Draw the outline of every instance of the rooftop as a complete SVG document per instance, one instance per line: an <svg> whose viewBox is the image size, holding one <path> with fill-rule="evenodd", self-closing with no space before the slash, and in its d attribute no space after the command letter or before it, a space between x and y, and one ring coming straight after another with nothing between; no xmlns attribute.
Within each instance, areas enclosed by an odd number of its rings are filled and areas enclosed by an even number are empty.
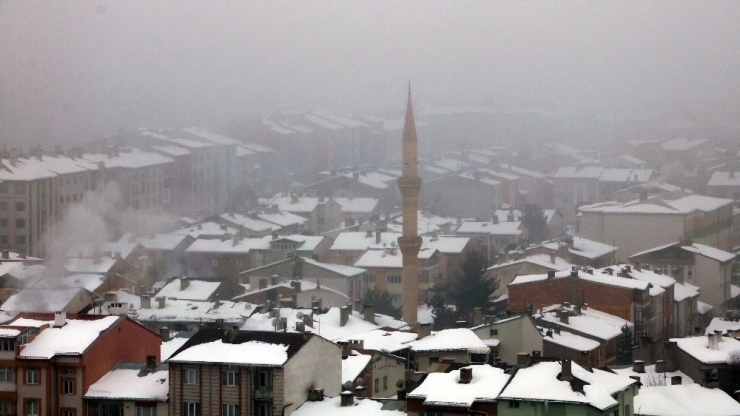
<svg viewBox="0 0 740 416"><path fill-rule="evenodd" d="M120 363L89 387L83 398L88 399L155 401L165 402L168 398L169 388L169 376L168 365L160 364L152 370L146 370L146 363Z"/></svg>
<svg viewBox="0 0 740 416"><path fill-rule="evenodd" d="M52 326L43 330L20 350L18 357L28 359L50 359L57 355L81 355L100 337L101 333L114 326L122 318L118 316L94 317L90 316L83 319L67 319L65 325L55 328L53 317L48 323Z"/></svg>
<svg viewBox="0 0 740 416"><path fill-rule="evenodd" d="M452 351L466 350L472 353L481 354L486 354L490 352L490 348L484 344L482 340L472 331L466 328L456 328L454 329L448 329L439 331L409 344L412 351L417 352Z"/></svg>
<svg viewBox="0 0 740 416"><path fill-rule="evenodd" d="M635 414L657 416L691 416L695 415L712 416L740 416L740 404L721 389L712 389L703 387L697 384L689 385L671 385L648 387L641 388L639 395L635 396L634 400Z"/></svg>
<svg viewBox="0 0 740 416"><path fill-rule="evenodd" d="M407 395L407 399L423 399L426 406L449 406L469 408L475 402L495 402L499 394L511 377L502 369L486 365L472 365L463 368L472 369L472 380L468 383L460 383L460 370L454 370L448 373L430 373L419 386Z"/></svg>

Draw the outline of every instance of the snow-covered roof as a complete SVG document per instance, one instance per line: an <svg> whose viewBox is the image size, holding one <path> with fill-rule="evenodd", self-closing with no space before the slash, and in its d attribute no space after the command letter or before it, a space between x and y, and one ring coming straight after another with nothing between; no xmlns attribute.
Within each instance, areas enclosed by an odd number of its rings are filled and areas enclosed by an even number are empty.
<svg viewBox="0 0 740 416"><path fill-rule="evenodd" d="M66 271L73 273L84 273L103 274L108 273L118 260L105 255L99 258L82 258L72 257L66 259L63 266Z"/></svg>
<svg viewBox="0 0 740 416"><path fill-rule="evenodd" d="M697 383L689 385L670 385L647 387L641 388L639 395L635 396L634 401L635 415L658 416L692 416L696 415L711 416L740 416L740 404L721 389L703 387Z"/></svg>
<svg viewBox="0 0 740 416"><path fill-rule="evenodd" d="M591 339L580 336L566 331L562 331L558 334L553 331L551 335L544 336L543 341L549 342L577 351L592 351L600 347L600 343Z"/></svg>
<svg viewBox="0 0 740 416"><path fill-rule="evenodd" d="M376 233L370 233L370 235L366 232L341 232L336 237L330 249L331 250L362 251L373 248L377 249L381 249L385 246L389 248L393 242L394 244L401 235L400 233L396 233L380 232L380 243L376 243Z"/></svg>
<svg viewBox="0 0 740 416"><path fill-rule="evenodd" d="M13 295L2 304L2 309L6 311L17 312L54 312L63 310L79 295L81 291L88 292L84 289L80 288L53 289L45 288L27 288Z"/></svg>
<svg viewBox="0 0 740 416"><path fill-rule="evenodd" d="M182 138L174 138L169 141L178 145L194 149L196 149L216 146L216 144L208 142L199 141Z"/></svg>
<svg viewBox="0 0 740 416"><path fill-rule="evenodd" d="M567 261L559 257L554 258L555 262L553 263L550 255L544 254L534 254L518 260L514 260L494 265L488 268L488 270L496 270L501 268L524 263L534 264L535 265L552 270L560 271L571 268L571 264Z"/></svg>
<svg viewBox="0 0 740 416"><path fill-rule="evenodd" d="M125 241L121 241L117 242L87 243L73 244L68 250L65 257L93 257L97 251L104 253L108 252L113 253L120 253L122 258L126 258L138 247L138 243Z"/></svg>
<svg viewBox="0 0 740 416"><path fill-rule="evenodd" d="M216 235L223 235L227 234L234 235L238 235L239 230L237 228L223 224L224 225L211 221L203 222L194 225L175 230L170 234L179 235L187 235L196 239L203 235L211 236Z"/></svg>
<svg viewBox="0 0 740 416"><path fill-rule="evenodd" d="M304 402L301 406L292 413L292 416L395 416L407 416L406 410L398 410L394 408L388 409L384 409L384 402L376 401L372 399L354 400L353 406L341 406L341 397L335 397L313 402L309 401Z"/></svg>
<svg viewBox="0 0 740 416"><path fill-rule="evenodd" d="M388 331L381 329L375 329L364 333L356 334L344 339L339 339L336 341L349 341L350 339L364 341L364 350L373 350L391 352L395 352L403 349L408 348L408 343L414 341L419 337L415 332L397 331ZM379 316L376 316L376 324L384 326L379 320Z"/></svg>
<svg viewBox="0 0 740 416"><path fill-rule="evenodd" d="M517 236L521 234L521 222L499 222L495 224L491 221L464 221L457 230L458 233L477 234L502 235L515 235Z"/></svg>
<svg viewBox="0 0 740 416"><path fill-rule="evenodd" d="M286 211L279 211L272 213L264 211L257 213L256 215L259 219L275 224L279 225L281 227L286 227L294 225L299 225L307 223L307 219L298 215L296 215Z"/></svg>
<svg viewBox="0 0 740 416"><path fill-rule="evenodd" d="M402 268L402 255L398 246L386 249L375 249L367 250L357 261L354 265L355 267L366 268ZM419 259L427 259L432 257L436 251L436 249L427 248L425 249L420 249L418 256Z"/></svg>
<svg viewBox="0 0 740 416"><path fill-rule="evenodd" d="M644 165L647 163L643 160L635 157L628 154L624 154L619 156L619 158L630 163L638 165Z"/></svg>
<svg viewBox="0 0 740 416"><path fill-rule="evenodd" d="M553 178L583 178L598 179L601 175L604 169L603 167L597 166L569 166L565 167L561 167L553 174Z"/></svg>
<svg viewBox="0 0 740 416"><path fill-rule="evenodd" d="M221 286L221 282L182 278L178 278L173 280L160 290L156 295L156 297L174 298L180 300L203 301L209 300ZM187 287L181 289L183 279L187 280Z"/></svg>
<svg viewBox="0 0 740 416"><path fill-rule="evenodd" d="M571 254L573 254L590 259L596 259L612 253L616 251L618 247L598 242L581 237L575 236L572 239L572 245L569 245L568 249ZM542 243L542 246L546 247L552 250L557 250L558 248L559 241L550 241Z"/></svg>
<svg viewBox="0 0 740 416"><path fill-rule="evenodd" d="M195 127L183 128L183 131L191 134L215 144L220 145L233 145L241 143L236 140L207 130L200 127L194 126Z"/></svg>
<svg viewBox="0 0 740 416"><path fill-rule="evenodd" d="M191 152L185 148L175 145L162 145L158 146L152 146L152 148L168 154L172 156L185 156L191 154Z"/></svg>
<svg viewBox="0 0 740 416"><path fill-rule="evenodd" d="M723 171L715 171L710 178L707 185L708 186L736 187L740 186L740 173Z"/></svg>
<svg viewBox="0 0 740 416"><path fill-rule="evenodd" d="M81 159L74 159L63 156L43 156L41 161L36 158L18 158L14 166L11 164L9 159L0 159L0 180L9 181L31 181L39 179L50 178L63 175L95 170L99 169L98 164Z"/></svg>
<svg viewBox="0 0 740 416"><path fill-rule="evenodd" d="M424 405L431 406L449 406L469 408L475 402L495 402L499 394L510 378L503 369L485 365L473 365L464 368L472 369L472 380L468 383L460 383L460 370L454 370L448 373L430 373L419 386L407 395L407 399L424 399Z"/></svg>
<svg viewBox="0 0 740 416"><path fill-rule="evenodd" d="M171 338L167 341L163 341L160 348L160 354L162 361L166 361L172 354L178 350L187 342L189 338L185 337L176 336Z"/></svg>
<svg viewBox="0 0 740 416"><path fill-rule="evenodd" d="M129 313L131 317L140 321L155 322L214 322L221 320L226 323L236 325L242 325L251 312L254 305L242 302L220 301L218 307L214 302L166 299L164 307L159 309L159 300L152 299L150 308L141 308L140 297L119 291L118 300L132 307ZM175 351L171 349L170 354Z"/></svg>
<svg viewBox="0 0 740 416"><path fill-rule="evenodd" d="M422 236L422 243L421 248L435 249L444 254L459 254L463 251L470 241L470 237L444 236Z"/></svg>
<svg viewBox="0 0 740 416"><path fill-rule="evenodd" d="M32 264L28 265L21 262L2 262L0 265L0 276L9 275L22 281L28 287L32 286L43 277L43 274L46 269L46 266L42 264Z"/></svg>
<svg viewBox="0 0 740 416"><path fill-rule="evenodd" d="M561 327L567 330L569 329L584 334L588 334L605 341L615 338L621 335L621 330L623 326L632 327L632 323L617 316L596 310L590 307L586 309L581 308L581 314L578 315L572 314L568 317L568 323L562 322L556 314L557 310L566 310L570 312L574 310L573 306L567 308L560 305L554 305L543 308L543 313L537 315L538 319Z"/></svg>
<svg viewBox="0 0 740 416"><path fill-rule="evenodd" d="M362 274L366 272L366 270L358 267L349 266L330 263L321 262L310 258L303 258L300 260L311 265L328 270L335 273L349 277L357 276Z"/></svg>
<svg viewBox="0 0 740 416"><path fill-rule="evenodd" d="M184 241L187 236L182 234L167 234L157 233L145 235L136 235L129 233L125 233L119 240L119 242L136 242L142 245L145 249L150 250L170 251L175 249Z"/></svg>
<svg viewBox="0 0 740 416"><path fill-rule="evenodd" d="M707 142L707 139L699 139L679 138L667 140L661 143L660 147L666 150L677 151L687 151Z"/></svg>
<svg viewBox="0 0 740 416"><path fill-rule="evenodd" d="M681 283L677 282L674 286L674 301L680 302L690 297L698 297L700 294L700 288L696 286L686 283Z"/></svg>
<svg viewBox="0 0 740 416"><path fill-rule="evenodd" d="M146 370L146 363L120 363L91 386L82 398L89 399L151 401L167 401L169 394L169 373L168 366L163 364L158 365L152 370Z"/></svg>
<svg viewBox="0 0 740 416"><path fill-rule="evenodd" d="M648 288L648 282L606 274L598 270L593 270L593 274L587 272L579 269L576 276L580 279L612 286L630 289L645 290ZM521 275L514 278L510 285L526 283L548 279L547 274L535 274L533 275ZM556 272L554 278L558 279L572 276L570 270Z"/></svg>
<svg viewBox="0 0 740 416"><path fill-rule="evenodd" d="M651 169L639 169L617 168L605 168L599 177L599 182L639 183L643 183L649 181L653 176L655 172Z"/></svg>
<svg viewBox="0 0 740 416"><path fill-rule="evenodd" d="M336 201L341 207L341 211L347 213L370 213L374 211L378 203L378 199L374 198L362 197L333 197L332 199Z"/></svg>
<svg viewBox="0 0 740 416"><path fill-rule="evenodd" d="M99 338L100 334L110 328L122 318L118 316L107 316L102 318L92 319L67 319L65 325L58 327L51 327L43 330L34 338L19 352L18 357L28 359L50 359L57 355L82 355L91 344ZM54 320L48 322L53 326Z"/></svg>
<svg viewBox="0 0 740 416"><path fill-rule="evenodd" d="M349 382L352 383L362 372L366 367L372 357L371 355L361 354L353 350L348 357L342 360L342 368L341 383Z"/></svg>
<svg viewBox="0 0 740 416"><path fill-rule="evenodd" d="M658 197L651 198L645 201L636 200L624 203L610 202L597 203L581 207L579 210L583 212L624 213L655 214L687 214L697 211L710 212L725 206L733 204L732 200L728 199L711 197L702 195L687 195L674 200L663 199Z"/></svg>
<svg viewBox="0 0 740 416"><path fill-rule="evenodd" d="M388 184L397 180L397 176L393 176L388 172L368 171L370 172L361 172L358 177L358 182L365 185L378 189L387 189L394 184ZM349 172L342 175L348 178L353 178L353 172Z"/></svg>
<svg viewBox="0 0 740 416"><path fill-rule="evenodd" d="M705 331L705 335L712 334L716 331L720 331L724 334L731 330L740 330L740 321L736 320L727 320L723 318L713 317L710 323L707 327Z"/></svg>
<svg viewBox="0 0 740 416"><path fill-rule="evenodd" d="M253 218L250 216L231 212L233 213L225 213L218 216L223 220L234 225L243 227L247 230L251 230L257 232L270 232L279 230L280 226L272 222L269 222L260 218ZM307 220L303 219L304 223Z"/></svg>
<svg viewBox="0 0 740 416"><path fill-rule="evenodd" d="M681 371L658 373L655 370L656 365L645 365L644 372L642 373L638 373L633 370L632 366L621 368L612 368L613 371L618 374L629 377L634 376L640 377L641 382L643 383L643 387L648 387L660 383L671 384L671 377L676 376L681 376L682 385L694 384L694 382L691 378ZM644 390L640 390L641 393Z"/></svg>
<svg viewBox="0 0 740 416"><path fill-rule="evenodd" d="M678 338L671 339L672 342L676 342L678 347L685 352L699 361L705 364L722 364L728 362L728 353L736 350L740 350L740 341L729 337L721 337L721 342L716 342L717 349L709 348L708 336L696 336L698 337Z"/></svg>
<svg viewBox="0 0 740 416"><path fill-rule="evenodd" d="M91 292L93 292L101 286L105 282L106 278L105 276L98 274L75 274L67 276L47 276L34 285L35 288L83 288Z"/></svg>
<svg viewBox="0 0 740 416"><path fill-rule="evenodd" d="M226 239L196 239L185 251L188 253L238 253L244 254L248 253L252 250L270 250L270 241L272 241L272 236L265 236L257 238L236 238L236 244L234 241L234 237Z"/></svg>
<svg viewBox="0 0 740 416"><path fill-rule="evenodd" d="M258 341L248 341L240 343L229 343L222 340L216 340L191 346L181 351L167 360L167 362L182 363L201 363L205 362L222 364L272 366L281 366L288 360L287 345L269 343Z"/></svg>
<svg viewBox="0 0 740 416"><path fill-rule="evenodd" d="M561 363L556 362L541 362L528 367L519 369L510 382L500 394L499 399L560 402L590 405L602 411L619 405L612 395L627 388L636 382L631 378L596 369L590 371L585 369L576 363L571 363L572 376L588 383L583 386L583 392L576 391L569 381L558 379L562 369Z"/></svg>
<svg viewBox="0 0 740 416"><path fill-rule="evenodd" d="M474 332L466 328L455 328L453 329L447 329L439 331L409 344L412 351L417 352L451 351L466 350L471 353L486 354L491 351Z"/></svg>
<svg viewBox="0 0 740 416"><path fill-rule="evenodd" d="M125 148L114 154L87 153L83 155L83 159L96 163L101 162L108 168L137 168L174 163L174 160L158 153L150 152L134 148Z"/></svg>
<svg viewBox="0 0 740 416"><path fill-rule="evenodd" d="M723 263L730 261L735 258L735 254L706 245L693 242L690 245L682 242L674 242L645 250L634 254L629 257L630 259L639 257L649 253L660 251L670 247L678 247L684 250L701 255L708 258L716 260Z"/></svg>

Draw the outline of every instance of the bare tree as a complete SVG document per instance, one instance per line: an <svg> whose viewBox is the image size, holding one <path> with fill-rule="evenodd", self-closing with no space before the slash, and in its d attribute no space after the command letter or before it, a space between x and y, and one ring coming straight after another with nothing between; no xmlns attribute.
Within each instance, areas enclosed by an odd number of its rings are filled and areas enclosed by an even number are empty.
<svg viewBox="0 0 740 416"><path fill-rule="evenodd" d="M647 372L641 376L641 381L644 387L665 386L666 384L666 377L665 373Z"/></svg>

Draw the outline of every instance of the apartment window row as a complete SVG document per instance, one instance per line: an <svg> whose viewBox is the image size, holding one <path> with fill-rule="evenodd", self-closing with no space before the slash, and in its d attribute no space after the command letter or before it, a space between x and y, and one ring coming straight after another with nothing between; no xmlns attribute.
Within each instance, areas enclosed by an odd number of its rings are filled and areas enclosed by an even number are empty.
<svg viewBox="0 0 740 416"><path fill-rule="evenodd" d="M377 278L376 279L376 275L372 274L364 274L363 277L363 282L368 283L375 283Z"/></svg>
<svg viewBox="0 0 740 416"><path fill-rule="evenodd" d="M388 275L387 278L387 283L400 283L402 282L402 278L401 275Z"/></svg>

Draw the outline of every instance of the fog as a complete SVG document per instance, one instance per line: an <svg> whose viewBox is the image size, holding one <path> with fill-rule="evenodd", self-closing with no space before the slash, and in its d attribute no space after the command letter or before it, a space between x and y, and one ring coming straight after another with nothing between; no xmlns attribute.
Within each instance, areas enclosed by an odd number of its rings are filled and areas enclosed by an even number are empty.
<svg viewBox="0 0 740 416"><path fill-rule="evenodd" d="M286 109L304 110L321 108L345 114L363 111L394 114L403 110L407 81L412 81L416 107L444 104L483 104L504 108L570 110L637 116L699 105L736 111L740 87L740 2L698 2L676 1L644 2L450 2L418 1L184 2L131 0L94 2L0 1L0 143L24 146L77 142L142 126L180 126L197 124L218 129L229 120Z"/></svg>

